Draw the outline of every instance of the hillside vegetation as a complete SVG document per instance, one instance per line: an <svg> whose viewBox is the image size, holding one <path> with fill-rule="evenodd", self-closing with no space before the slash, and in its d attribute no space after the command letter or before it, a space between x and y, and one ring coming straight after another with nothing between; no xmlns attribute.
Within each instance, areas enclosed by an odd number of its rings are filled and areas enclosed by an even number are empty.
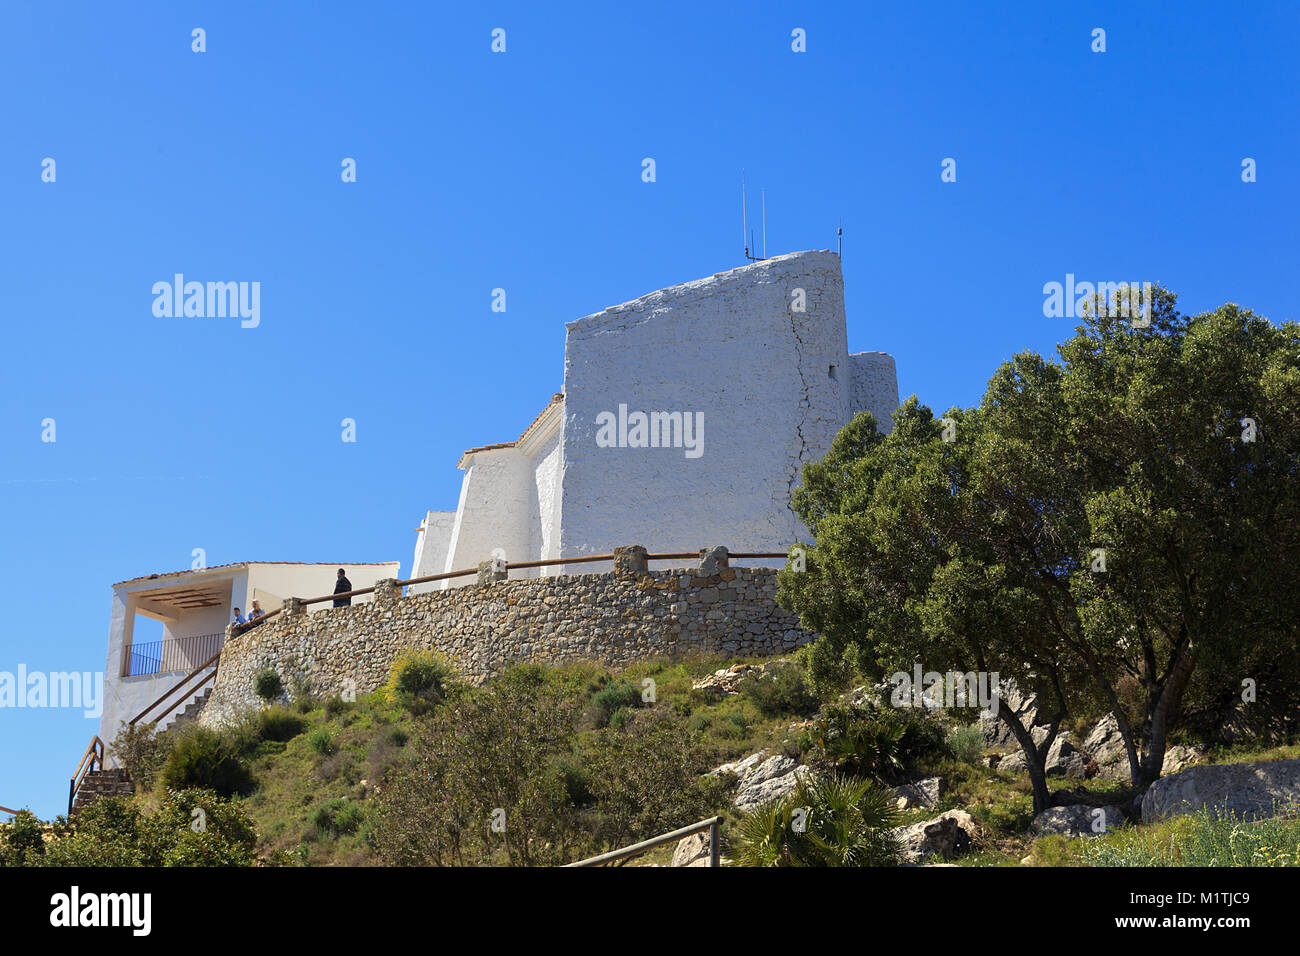
<svg viewBox="0 0 1300 956"><path fill-rule="evenodd" d="M1146 827L1127 826L1091 839L1033 835L1032 783L989 767L978 729L947 713L875 708L847 685L814 685L803 651L786 664L769 662L728 696L700 684L731 661L705 659L645 664L615 672L593 664L516 667L485 687L466 687L442 660L418 653L398 662L388 687L353 700L282 697L218 732L190 725L156 737L144 729L117 740L138 787L134 799L103 799L69 824L61 818L40 842L32 839L34 819L22 819L0 839L0 859L10 865L177 863L183 865L551 865L580 859L722 813L724 857L739 865L882 865L901 861L889 831L959 807L978 821L980 837L957 862L967 865L1177 865L1214 859L1221 865L1295 865L1300 824L1291 816L1249 826L1203 813ZM709 770L765 749L817 770L822 788L812 785L744 813L732 806L736 776ZM1115 804L1131 800L1134 790L1124 782L1050 780L1051 793L1071 803ZM936 775L945 781L941 799L932 806L898 810L891 787ZM1294 742L1267 750L1238 747L1212 750L1206 760L1279 759L1300 756ZM791 810L801 806L829 829L792 841ZM628 864L668 864L674 848L667 845ZM191 829L197 807L207 816L202 834Z"/></svg>

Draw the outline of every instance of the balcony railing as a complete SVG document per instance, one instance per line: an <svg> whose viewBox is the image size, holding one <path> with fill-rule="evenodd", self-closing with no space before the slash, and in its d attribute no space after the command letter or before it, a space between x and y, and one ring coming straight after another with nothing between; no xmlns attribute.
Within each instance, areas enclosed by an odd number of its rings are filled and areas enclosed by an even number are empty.
<svg viewBox="0 0 1300 956"><path fill-rule="evenodd" d="M216 654L221 648L225 636L224 632L164 640L132 645L128 650L124 664L123 676L142 676L188 670Z"/></svg>

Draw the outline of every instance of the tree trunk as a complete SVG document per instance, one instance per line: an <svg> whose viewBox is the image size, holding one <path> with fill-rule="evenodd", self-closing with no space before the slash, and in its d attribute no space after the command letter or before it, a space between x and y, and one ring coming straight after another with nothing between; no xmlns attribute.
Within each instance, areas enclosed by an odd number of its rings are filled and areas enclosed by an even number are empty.
<svg viewBox="0 0 1300 956"><path fill-rule="evenodd" d="M1188 684L1194 667L1194 659L1184 648L1180 648L1161 692L1154 707L1148 716L1149 735L1145 743L1143 759L1139 769L1140 773L1134 784L1141 787L1147 787L1160 776L1167 747L1167 736L1170 725L1178 713L1182 695Z"/></svg>
<svg viewBox="0 0 1300 956"><path fill-rule="evenodd" d="M1035 816L1050 807L1050 794L1047 787L1044 769L1046 750L1040 755L1039 749L1034 744L1031 732L1025 728L1018 717L1014 715L1009 707L1001 706L998 710L998 715L1008 726L1017 740L1025 757L1033 791L1033 811ZM1049 750L1056 735L1057 722L1053 720L1046 745Z"/></svg>

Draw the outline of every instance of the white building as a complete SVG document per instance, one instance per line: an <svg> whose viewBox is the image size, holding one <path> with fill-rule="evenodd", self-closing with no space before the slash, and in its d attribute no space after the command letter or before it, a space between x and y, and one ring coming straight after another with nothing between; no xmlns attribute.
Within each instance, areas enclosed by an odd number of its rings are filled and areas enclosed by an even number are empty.
<svg viewBox="0 0 1300 956"><path fill-rule="evenodd" d="M500 552L509 562L610 553L616 545L641 544L653 552L681 552L722 544L734 551L783 551L807 531L787 504L803 463L825 455L836 432L860 410L869 410L886 430L899 401L894 360L884 352L848 352L840 258L834 252L810 251L776 257L656 292L567 324L564 385L517 440L469 449L457 464L465 473L456 511L429 511L417 535L412 578L473 567Z"/></svg>
<svg viewBox="0 0 1300 956"><path fill-rule="evenodd" d="M285 597L313 598L333 593L338 568L343 568L355 590L372 586L377 580L398 577L399 563L326 563L246 562L134 578L114 584L109 644L105 674L105 697L99 736L110 745L122 722L130 722L219 650L236 607L246 614L255 599L266 613L279 610ZM197 694L182 689L145 715L145 722L158 721L158 730L170 724L196 696L201 696L210 684L199 688ZM135 631L137 616L163 623L161 640L137 641ZM359 603L371 599L367 594L352 599ZM163 714L174 701L178 706ZM190 684L196 686L201 675Z"/></svg>

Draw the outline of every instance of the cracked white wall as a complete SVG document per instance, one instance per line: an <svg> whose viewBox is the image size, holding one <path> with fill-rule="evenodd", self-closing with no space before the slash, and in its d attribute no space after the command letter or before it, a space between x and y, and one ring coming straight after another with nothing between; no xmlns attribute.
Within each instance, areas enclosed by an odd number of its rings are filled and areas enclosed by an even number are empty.
<svg viewBox="0 0 1300 956"><path fill-rule="evenodd" d="M802 462L823 456L836 433L861 406L885 416L898 405L892 359L879 353L848 355L840 258L825 251L790 254L662 290L567 325L560 554L605 553L620 545L642 544L652 551L694 550L719 543L735 550L783 550L807 532L787 505ZM631 412L678 411L704 415L704 454L692 460L679 448L597 448L597 415L617 412L621 403ZM798 289L803 290L805 311L792 309Z"/></svg>

